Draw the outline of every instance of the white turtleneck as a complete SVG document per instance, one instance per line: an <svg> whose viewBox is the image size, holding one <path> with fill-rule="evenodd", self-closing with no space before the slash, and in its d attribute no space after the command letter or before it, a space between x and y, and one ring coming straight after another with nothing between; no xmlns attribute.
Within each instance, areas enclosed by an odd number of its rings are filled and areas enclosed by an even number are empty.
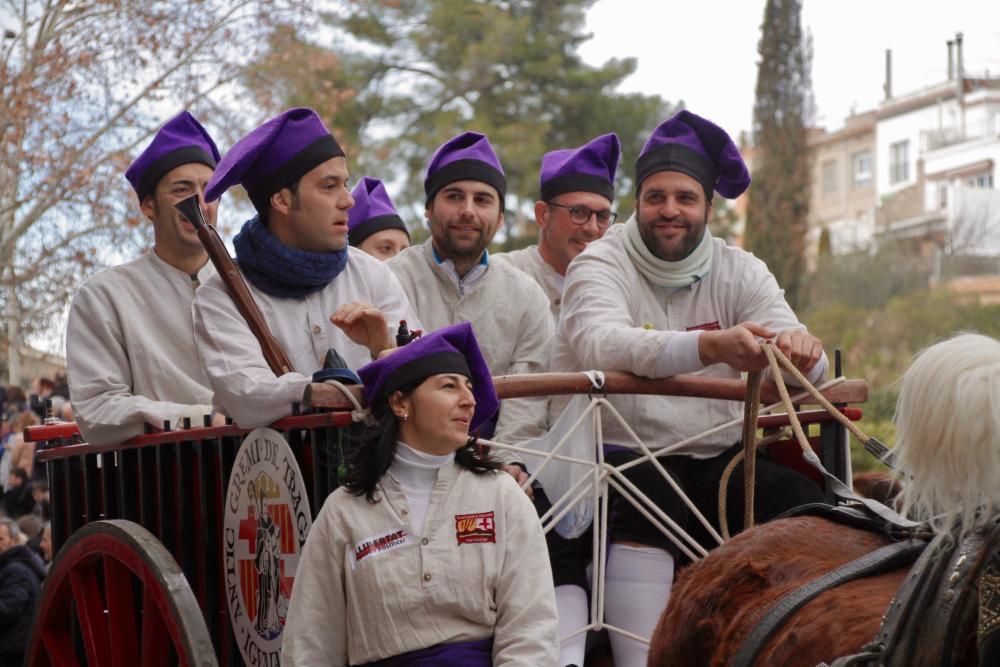
<svg viewBox="0 0 1000 667"><path fill-rule="evenodd" d="M397 441L397 450L388 472L399 483L410 506L411 528L417 535L421 534L439 469L453 461L455 456L454 452L444 455L432 455L414 449L401 441Z"/></svg>

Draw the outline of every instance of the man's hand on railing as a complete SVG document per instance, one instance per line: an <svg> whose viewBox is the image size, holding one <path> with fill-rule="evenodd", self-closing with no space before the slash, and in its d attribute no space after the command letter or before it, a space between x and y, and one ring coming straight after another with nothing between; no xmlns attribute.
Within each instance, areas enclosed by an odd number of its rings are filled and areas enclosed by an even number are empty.
<svg viewBox="0 0 1000 667"><path fill-rule="evenodd" d="M768 361L761 348L759 339L769 339L777 335L774 331L752 322L747 322L722 330L701 332L698 341L698 350L700 359L705 366L719 363L723 363L737 370L748 372L760 370L768 366Z"/></svg>

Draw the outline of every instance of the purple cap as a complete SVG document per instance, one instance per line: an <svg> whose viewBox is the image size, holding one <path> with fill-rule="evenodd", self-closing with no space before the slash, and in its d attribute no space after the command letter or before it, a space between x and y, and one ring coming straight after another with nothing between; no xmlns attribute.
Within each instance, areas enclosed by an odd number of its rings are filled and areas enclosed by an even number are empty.
<svg viewBox="0 0 1000 667"><path fill-rule="evenodd" d="M692 177L702 185L709 200L714 190L726 198L735 199L748 188L751 180L749 172L737 147L725 130L708 120L686 110L682 110L656 128L644 146L636 163L636 185L637 191L645 178L659 171L678 171Z"/></svg>
<svg viewBox="0 0 1000 667"><path fill-rule="evenodd" d="M213 201L238 182L243 185L258 212L266 210L270 196L281 189L290 186L305 174L329 159L345 154L316 112L307 108L292 108L271 119L242 138L229 150L219 164L206 190L206 201Z"/></svg>
<svg viewBox="0 0 1000 667"><path fill-rule="evenodd" d="M126 171L125 176L136 192L140 201L153 192L159 180L171 170L181 165L191 163L202 163L214 169L221 157L215 143L201 124L188 111L182 111L164 124L147 147L132 163Z"/></svg>
<svg viewBox="0 0 1000 667"><path fill-rule="evenodd" d="M392 393L400 388L433 375L445 373L456 373L471 378L476 405L469 429L473 432L497 412L499 404L489 369L478 345L470 323L464 322L441 328L414 341L380 359L361 367L357 372L364 384L364 395L370 407L385 402Z"/></svg>
<svg viewBox="0 0 1000 667"><path fill-rule="evenodd" d="M614 197L614 180L621 153L621 142L615 133L602 135L575 149L563 149L550 152L543 155L540 173L540 200L547 201L563 193L584 191L596 193L612 201Z"/></svg>
<svg viewBox="0 0 1000 667"><path fill-rule="evenodd" d="M363 177L351 193L355 203L349 212L349 241L351 246L358 246L372 234L388 229L398 229L404 231L409 238L409 232L395 208L382 181L368 177Z"/></svg>
<svg viewBox="0 0 1000 667"><path fill-rule="evenodd" d="M485 135L475 132L464 132L451 139L438 148L428 163L424 185L428 205L439 190L449 183L461 180L475 180L487 183L497 190L502 204L506 191L506 179L500 161Z"/></svg>

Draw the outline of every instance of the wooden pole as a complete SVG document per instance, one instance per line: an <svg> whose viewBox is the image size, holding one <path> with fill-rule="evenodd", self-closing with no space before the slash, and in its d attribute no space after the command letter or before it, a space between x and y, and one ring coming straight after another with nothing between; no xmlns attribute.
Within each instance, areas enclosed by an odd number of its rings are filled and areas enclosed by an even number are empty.
<svg viewBox="0 0 1000 667"><path fill-rule="evenodd" d="M656 379L645 378L622 372L606 372L603 392L609 394L628 394L682 396L740 401L746 400L747 383L742 380L683 375ZM546 396L588 393L593 389L589 378L582 373L542 373L493 377L496 390L501 399L535 396ZM352 409L350 402L333 386L314 383L307 387L303 401L308 408ZM865 403L868 398L868 384L862 380L846 380L821 392L831 403ZM767 404L779 402L780 397L774 382L763 382L761 386L760 401ZM817 404L813 398L802 399L803 404ZM355 387L351 389L361 399L361 387Z"/></svg>

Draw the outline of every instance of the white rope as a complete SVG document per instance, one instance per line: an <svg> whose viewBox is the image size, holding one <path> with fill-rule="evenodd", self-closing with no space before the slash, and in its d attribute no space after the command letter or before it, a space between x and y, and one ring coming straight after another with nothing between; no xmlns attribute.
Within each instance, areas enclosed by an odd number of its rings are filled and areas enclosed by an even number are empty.
<svg viewBox="0 0 1000 667"><path fill-rule="evenodd" d="M376 422L369 409L362 406L352 391L351 391L339 381L332 379L323 380L324 384L330 385L338 389L349 401L354 408L350 412L353 422L362 422L368 427L374 426Z"/></svg>
<svg viewBox="0 0 1000 667"><path fill-rule="evenodd" d="M658 459L638 436L631 427L611 404L602 399L627 434L639 446L643 456L616 468L617 472L622 472L626 469L646 461L650 462L678 495L692 513L700 522L709 534L721 545L723 541L721 537L674 479L666 470ZM688 535L687 538L694 544L699 544ZM698 545L703 555L707 552Z"/></svg>
<svg viewBox="0 0 1000 667"><path fill-rule="evenodd" d="M742 418L735 419L665 447L652 449L643 442L607 398L594 396L592 391L590 404L574 423L567 434L548 452L482 439L483 444L540 459L541 463L531 474L526 484L532 483L543 468L554 461L564 464L588 466L590 472L571 486L560 498L550 499L553 505L541 518L545 533L552 529L578 503L591 493L595 521L592 546L594 556L591 589L591 613L588 625L573 632L571 637L587 631L605 629L647 644L648 640L604 622L605 582L607 563L609 491L614 489L682 552L694 562L707 554L705 548L668 516L622 474L627 470L647 462L652 464L713 538L721 544L724 540L665 469L659 459L703 438L742 423ZM620 424L641 454L639 458L619 466L611 466L604 460L603 419L605 409ZM596 439L596 456L589 460L559 453L573 432L592 423ZM594 390L600 391L604 384L604 374L600 372L587 372ZM817 386L813 391L821 391L846 381L842 376ZM760 408L760 415L768 414L783 406L782 401ZM796 403L809 396L808 389L789 398Z"/></svg>
<svg viewBox="0 0 1000 667"><path fill-rule="evenodd" d="M799 381L806 390L816 398L827 412L841 423L863 443L867 438L860 429L849 420L817 391L777 346L769 343L762 346L764 350L789 417L790 424L802 451L803 459L822 475L833 492L842 499L862 504L875 514L892 524L908 527L917 527L919 523L901 516L891 508L875 500L858 496L851 487L827 471L809 443L794 411L793 399L789 397L780 369L782 365Z"/></svg>
<svg viewBox="0 0 1000 667"><path fill-rule="evenodd" d="M721 545L725 540L708 521L665 469L658 459L704 437L742 423L741 417L717 426L673 444L653 450L646 446L613 405L604 398L592 397L587 410L578 418L569 431L549 452L542 452L529 448L484 439L480 441L489 446L543 459L522 486L533 483L541 470L552 461L585 466L595 469L598 481L606 486L609 469L613 468L620 473L646 462L651 462L661 475L711 536ZM603 430L600 419L602 411L598 407L608 410L621 426L643 455L634 460L616 467L608 465L603 459ZM572 434L585 423L588 416L594 417L595 431L599 439L596 464L594 459L587 460L558 453ZM546 514L547 521L555 514L563 517L570 508L586 496L578 490L586 479L586 476L571 487L562 497L550 500L553 506ZM603 388L604 374L598 371L586 372L595 390ZM652 501L636 489L635 493L638 503L629 498L630 503L643 511L637 504L644 502L652 506ZM842 376L819 385L815 389L821 391L845 381ZM760 414L767 414L783 405L783 401L760 408ZM683 539L688 540L702 555L706 552L689 534L684 533ZM808 390L789 398L793 401L802 400L811 394ZM667 530L660 530L672 541L675 537ZM546 532L555 525L550 519L546 525ZM601 502L607 495L596 497L594 502Z"/></svg>

